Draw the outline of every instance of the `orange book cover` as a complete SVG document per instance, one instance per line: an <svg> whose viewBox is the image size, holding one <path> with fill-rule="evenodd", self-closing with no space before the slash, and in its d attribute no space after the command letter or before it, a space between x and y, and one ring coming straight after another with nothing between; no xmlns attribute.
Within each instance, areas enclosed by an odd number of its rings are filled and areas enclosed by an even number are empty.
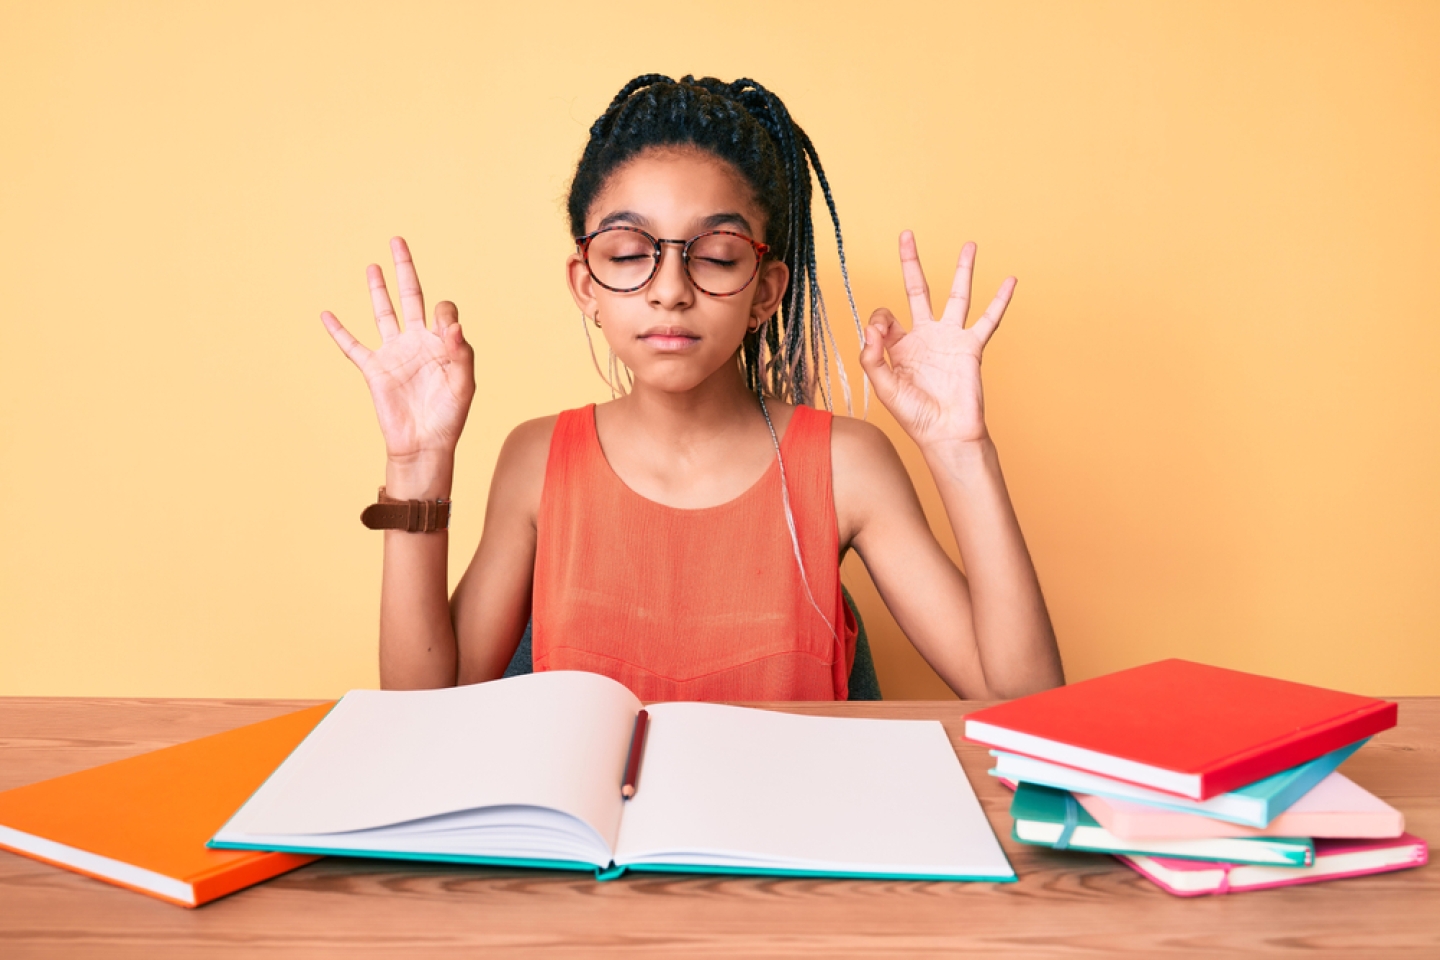
<svg viewBox="0 0 1440 960"><path fill-rule="evenodd" d="M317 860L315 856L258 851L211 850L205 843L259 787L334 705L323 704L254 724L0 793L0 847L190 908Z"/></svg>

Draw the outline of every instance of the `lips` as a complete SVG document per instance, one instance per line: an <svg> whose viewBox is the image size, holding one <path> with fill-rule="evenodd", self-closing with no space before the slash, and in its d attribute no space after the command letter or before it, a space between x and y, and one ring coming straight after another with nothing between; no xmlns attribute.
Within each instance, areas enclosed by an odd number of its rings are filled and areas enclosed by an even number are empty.
<svg viewBox="0 0 1440 960"><path fill-rule="evenodd" d="M700 337L687 329L680 327L657 327L646 331L640 335L639 339L654 349L664 352L674 352L684 350L699 342Z"/></svg>
<svg viewBox="0 0 1440 960"><path fill-rule="evenodd" d="M683 340L700 340L700 335L687 330L683 327L653 327L639 335L640 340L648 340L653 337L659 337L663 340L675 340L675 338L683 338Z"/></svg>

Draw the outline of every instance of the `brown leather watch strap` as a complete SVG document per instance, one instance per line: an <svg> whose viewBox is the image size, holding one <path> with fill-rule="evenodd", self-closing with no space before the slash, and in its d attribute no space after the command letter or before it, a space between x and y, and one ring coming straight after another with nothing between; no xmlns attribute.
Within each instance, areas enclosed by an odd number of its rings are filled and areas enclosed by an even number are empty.
<svg viewBox="0 0 1440 960"><path fill-rule="evenodd" d="M361 515L362 522L368 529L395 529L410 532L428 533L447 529L451 510L451 502L448 498L435 500L402 500L389 497L384 486L379 488L378 502L366 507Z"/></svg>

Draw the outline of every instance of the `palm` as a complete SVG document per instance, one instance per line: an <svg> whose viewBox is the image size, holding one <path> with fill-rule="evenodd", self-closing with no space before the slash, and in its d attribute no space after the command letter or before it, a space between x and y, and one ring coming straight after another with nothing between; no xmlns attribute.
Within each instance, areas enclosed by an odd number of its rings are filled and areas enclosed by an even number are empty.
<svg viewBox="0 0 1440 960"><path fill-rule="evenodd" d="M413 457L427 450L453 448L457 442L467 414L470 396L467 390L468 371L448 358L441 337L423 328L408 329L384 343L367 358L360 368L369 387L389 455L396 460Z"/></svg>
<svg viewBox="0 0 1440 960"><path fill-rule="evenodd" d="M970 331L935 321L916 322L910 333L888 350L896 382L894 391L882 400L893 415L917 440L974 439L984 433L983 404L980 383L980 353L982 346Z"/></svg>
<svg viewBox="0 0 1440 960"><path fill-rule="evenodd" d="M329 311L321 315L326 327L342 350L363 373L370 391L390 459L398 461L453 451L463 428L474 391L473 352L462 336L453 304L437 304L433 330L425 326L423 295L406 245L398 239L392 243L406 329L401 331L379 268L372 265L367 271L377 328L383 341L373 352L358 342Z"/></svg>
<svg viewBox="0 0 1440 960"><path fill-rule="evenodd" d="M965 245L946 306L938 319L933 318L928 289L911 234L902 235L901 258L912 318L912 330L905 332L887 309L875 311L861 360L875 385L877 396L916 443L971 442L986 438L980 368L984 347L1002 318L1014 287L1013 278L1007 280L986 312L970 328L965 328L974 258L974 244Z"/></svg>

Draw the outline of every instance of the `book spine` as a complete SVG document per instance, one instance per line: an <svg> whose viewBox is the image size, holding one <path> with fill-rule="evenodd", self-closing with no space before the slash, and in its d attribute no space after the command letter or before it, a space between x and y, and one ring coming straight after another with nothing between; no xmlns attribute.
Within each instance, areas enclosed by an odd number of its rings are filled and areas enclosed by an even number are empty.
<svg viewBox="0 0 1440 960"><path fill-rule="evenodd" d="M276 852L272 852L242 863L229 866L192 880L196 907L253 885L270 879L318 860L320 856Z"/></svg>

